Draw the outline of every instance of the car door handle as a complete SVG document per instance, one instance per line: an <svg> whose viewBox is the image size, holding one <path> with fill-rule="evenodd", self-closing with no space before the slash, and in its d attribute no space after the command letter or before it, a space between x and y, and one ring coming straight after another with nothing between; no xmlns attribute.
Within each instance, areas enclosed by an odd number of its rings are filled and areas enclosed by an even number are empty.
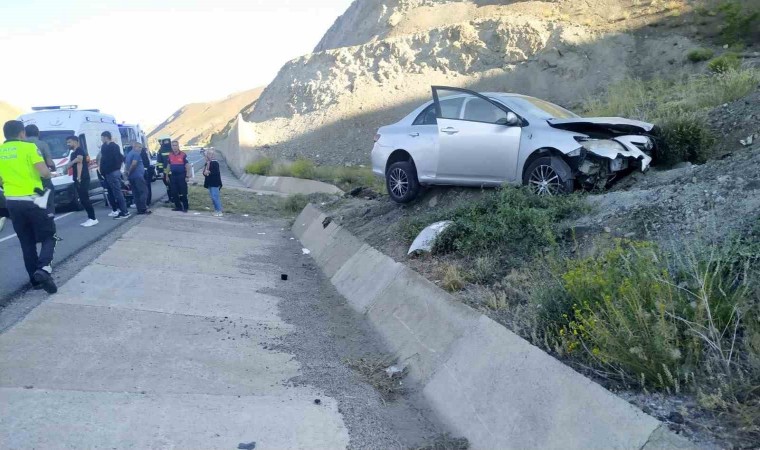
<svg viewBox="0 0 760 450"><path fill-rule="evenodd" d="M417 132L412 132L414 133L410 133L409 136L414 137L419 137L419 133Z"/></svg>
<svg viewBox="0 0 760 450"><path fill-rule="evenodd" d="M441 131L448 134L454 134L458 133L458 130L457 130L452 127L448 127L441 130Z"/></svg>

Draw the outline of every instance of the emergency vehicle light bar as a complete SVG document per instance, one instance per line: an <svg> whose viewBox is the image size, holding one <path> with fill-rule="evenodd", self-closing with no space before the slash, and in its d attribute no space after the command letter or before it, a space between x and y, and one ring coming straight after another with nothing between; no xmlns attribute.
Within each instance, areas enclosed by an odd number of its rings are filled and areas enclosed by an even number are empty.
<svg viewBox="0 0 760 450"><path fill-rule="evenodd" d="M54 105L50 106L42 106L32 107L31 109L34 111L55 110L60 110L65 109L70 110L74 110L78 108L78 105Z"/></svg>

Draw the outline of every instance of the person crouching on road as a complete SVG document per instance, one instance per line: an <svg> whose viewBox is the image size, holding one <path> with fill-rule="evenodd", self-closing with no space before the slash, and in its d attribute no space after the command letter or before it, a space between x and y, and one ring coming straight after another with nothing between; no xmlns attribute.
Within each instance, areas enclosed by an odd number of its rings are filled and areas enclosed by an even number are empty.
<svg viewBox="0 0 760 450"><path fill-rule="evenodd" d="M187 155L181 151L178 141L172 141L172 152L168 155L170 173L171 187L174 194L175 206L174 211L181 211L187 213L189 208L188 199L188 183L191 172L191 167L187 159Z"/></svg>
<svg viewBox="0 0 760 450"><path fill-rule="evenodd" d="M151 211L148 211L146 202L148 193L148 188L145 181L145 169L142 157L142 143L138 142L134 142L129 153L127 154L125 162L127 178L132 188L137 209L137 214L142 215L151 214Z"/></svg>
<svg viewBox="0 0 760 450"><path fill-rule="evenodd" d="M129 218L130 214L127 209L126 201L122 192L121 185L121 169L123 162L123 156L119 147L116 143L112 142L112 136L110 132L105 131L100 135L103 143L101 149L100 170L106 181L114 201L114 205L118 205L119 209L119 213L113 217L116 220Z"/></svg>
<svg viewBox="0 0 760 450"><path fill-rule="evenodd" d="M100 222L96 218L89 194L91 183L91 179L89 171L89 157L85 149L81 147L79 138L73 135L66 138L66 144L71 151L70 162L66 167L74 170L72 175L80 202L86 211L89 219L80 225L84 227L91 227L96 225Z"/></svg>
<svg viewBox="0 0 760 450"><path fill-rule="evenodd" d="M220 191L222 187L222 183L219 164L215 156L215 150L209 149L205 151L206 164L204 170L205 181L204 182L204 187L208 189L215 211L213 215L217 217L222 217L223 213L220 195Z"/></svg>
<svg viewBox="0 0 760 450"><path fill-rule="evenodd" d="M34 202L40 199L39 192L43 191L42 178L50 178L50 172L40 151L35 144L23 141L26 137L23 122L12 120L4 124L3 131L6 141L0 148L0 183L3 187L6 204L13 226L20 244L26 269L34 289L41 288L52 294L57 292L57 287L51 275L55 246L53 218L48 216L46 204ZM41 242L41 251L37 254L37 242Z"/></svg>

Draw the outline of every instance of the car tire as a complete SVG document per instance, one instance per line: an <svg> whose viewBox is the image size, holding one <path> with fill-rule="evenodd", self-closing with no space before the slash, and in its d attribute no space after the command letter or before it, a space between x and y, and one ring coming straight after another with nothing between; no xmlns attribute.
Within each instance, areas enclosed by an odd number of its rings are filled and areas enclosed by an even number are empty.
<svg viewBox="0 0 760 450"><path fill-rule="evenodd" d="M532 162L524 173L523 184L527 186L537 195L559 195L572 193L574 189L574 181L570 175L572 171L566 162L560 158L555 156L550 156L546 157L541 157Z"/></svg>
<svg viewBox="0 0 760 450"><path fill-rule="evenodd" d="M386 173L386 185L387 191L392 200L397 203L408 203L415 199L419 194L420 186L417 177L416 168L412 162L403 161L392 164L388 169Z"/></svg>

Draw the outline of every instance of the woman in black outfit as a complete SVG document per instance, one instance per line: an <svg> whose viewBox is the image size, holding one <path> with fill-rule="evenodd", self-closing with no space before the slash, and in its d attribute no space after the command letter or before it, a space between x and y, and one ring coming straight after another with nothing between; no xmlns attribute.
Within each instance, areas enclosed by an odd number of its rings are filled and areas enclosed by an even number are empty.
<svg viewBox="0 0 760 450"><path fill-rule="evenodd" d="M205 153L206 163L203 173L205 177L204 187L208 189L214 206L215 212L212 214L216 217L222 217L223 213L220 195L220 191L222 187L220 168L219 163L215 157L215 150L211 149L207 149Z"/></svg>

